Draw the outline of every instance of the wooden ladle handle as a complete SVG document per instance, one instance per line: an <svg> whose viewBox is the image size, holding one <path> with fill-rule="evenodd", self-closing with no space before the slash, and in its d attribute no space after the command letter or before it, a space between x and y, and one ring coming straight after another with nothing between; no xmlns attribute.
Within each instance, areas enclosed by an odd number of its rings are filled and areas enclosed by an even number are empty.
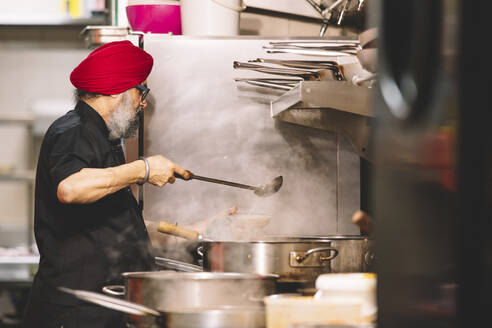
<svg viewBox="0 0 492 328"><path fill-rule="evenodd" d="M160 221L158 225L157 229L159 232L168 234L180 237L191 240L195 240L202 239L202 237L200 233L196 231L178 226L174 224L168 222L162 221Z"/></svg>

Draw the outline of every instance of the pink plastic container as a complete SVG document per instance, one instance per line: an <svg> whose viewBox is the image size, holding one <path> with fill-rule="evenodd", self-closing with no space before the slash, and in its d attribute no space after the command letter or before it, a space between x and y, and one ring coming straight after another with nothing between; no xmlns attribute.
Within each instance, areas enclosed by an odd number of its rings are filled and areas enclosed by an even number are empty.
<svg viewBox="0 0 492 328"><path fill-rule="evenodd" d="M128 21L132 30L136 31L156 33L171 33L175 35L182 35L181 23L180 6L178 2L175 4L159 4L137 5L131 5L126 7Z"/></svg>

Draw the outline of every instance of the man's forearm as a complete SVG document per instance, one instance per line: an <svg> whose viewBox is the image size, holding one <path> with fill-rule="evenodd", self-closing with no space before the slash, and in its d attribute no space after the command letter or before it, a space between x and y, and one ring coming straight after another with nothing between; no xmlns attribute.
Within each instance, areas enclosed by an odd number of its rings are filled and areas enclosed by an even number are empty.
<svg viewBox="0 0 492 328"><path fill-rule="evenodd" d="M145 176L145 165L143 161L138 160L133 162L115 167L101 169L95 168L85 168L78 172L71 175L59 183L57 191L57 196L60 202L64 203L85 204L94 202L129 185L143 180Z"/></svg>

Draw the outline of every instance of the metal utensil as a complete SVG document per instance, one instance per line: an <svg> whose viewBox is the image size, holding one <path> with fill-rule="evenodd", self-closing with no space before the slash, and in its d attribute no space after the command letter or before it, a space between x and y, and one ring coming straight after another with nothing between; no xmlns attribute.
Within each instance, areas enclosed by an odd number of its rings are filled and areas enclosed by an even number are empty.
<svg viewBox="0 0 492 328"><path fill-rule="evenodd" d="M289 68L282 68L270 67L256 64L246 63L234 61L233 66L234 69L248 69L263 73L270 74L289 76L295 76L301 78L305 80L319 80L320 78L318 73L314 70L305 70Z"/></svg>
<svg viewBox="0 0 492 328"><path fill-rule="evenodd" d="M284 76L290 76L309 81L332 80L344 80L343 75L338 67L334 67L334 66L310 69L289 68L275 67L264 65L257 64L240 62L235 61L233 67L236 69L247 69L263 73ZM273 63L276 65L281 65L278 63Z"/></svg>
<svg viewBox="0 0 492 328"><path fill-rule="evenodd" d="M310 49L298 48L273 48L263 47L266 49L266 53L271 54L285 54L283 53L294 54L306 55L321 56L334 57L349 56L354 54L337 51L322 50L314 48Z"/></svg>
<svg viewBox="0 0 492 328"><path fill-rule="evenodd" d="M338 40L316 41L291 41L269 42L270 46L264 46L264 48L291 48L310 49L329 50L346 52L350 53L356 51L359 46L359 40L355 39L346 39L344 40Z"/></svg>
<svg viewBox="0 0 492 328"><path fill-rule="evenodd" d="M341 25L344 18L345 18L345 14L347 11L352 0L345 0L345 2L341 11L340 14L339 18L337 22L337 25Z"/></svg>
<svg viewBox="0 0 492 328"><path fill-rule="evenodd" d="M323 22L320 32L320 38L324 35L329 24L333 14L333 10L340 5L343 1L344 0L338 0L334 2L331 6L327 7L323 4L324 3L319 4L313 0L306 0L315 10L319 12L322 18L322 22Z"/></svg>
<svg viewBox="0 0 492 328"><path fill-rule="evenodd" d="M186 179L180 175L175 173L175 177L184 180L188 181L193 179L198 180L214 183L221 184L243 189L253 190L256 195L263 197L269 196L275 193L279 190L283 183L283 176L278 176L268 183L260 187L256 187L238 183L208 177L200 176L194 174L190 172L189 177L190 178Z"/></svg>
<svg viewBox="0 0 492 328"><path fill-rule="evenodd" d="M270 88L275 89L283 90L287 91L291 89L298 83L303 80L297 79L278 79L258 78L236 78L235 81L238 82L243 82L251 85Z"/></svg>
<svg viewBox="0 0 492 328"><path fill-rule="evenodd" d="M270 46L263 46L263 49L267 49L267 53L280 53L284 52L291 53L308 54L324 56L330 56L334 57L354 55L360 47L358 40L331 40L327 41L293 41L269 42Z"/></svg>
<svg viewBox="0 0 492 328"><path fill-rule="evenodd" d="M180 272L202 272L203 270L204 269L200 266L172 259L160 257L155 257L155 263L160 267L164 269Z"/></svg>
<svg viewBox="0 0 492 328"><path fill-rule="evenodd" d="M154 309L135 303L89 291L79 290L75 290L63 287L57 287L60 291L71 294L79 299L100 305L104 307L124 312L129 314L140 315L150 315L159 316L162 314L160 312Z"/></svg>
<svg viewBox="0 0 492 328"><path fill-rule="evenodd" d="M332 71L335 79L341 81L345 79L341 71L340 67L336 61L319 61L297 60L278 60L274 59L256 58L258 59L248 61L250 62L254 62L269 63L278 65L300 69L304 69L325 70L327 69Z"/></svg>
<svg viewBox="0 0 492 328"><path fill-rule="evenodd" d="M314 60L284 60L272 59L262 58L258 58L253 60L249 60L249 62L253 62L270 63L290 67L294 68L309 69L321 69L326 68L330 69L336 67L338 67L338 63L335 61L326 60L322 61Z"/></svg>

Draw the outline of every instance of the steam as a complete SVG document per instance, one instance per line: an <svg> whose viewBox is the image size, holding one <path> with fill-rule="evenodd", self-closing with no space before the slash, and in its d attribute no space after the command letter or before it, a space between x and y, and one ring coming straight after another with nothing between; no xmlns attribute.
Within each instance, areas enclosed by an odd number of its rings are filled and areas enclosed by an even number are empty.
<svg viewBox="0 0 492 328"><path fill-rule="evenodd" d="M261 233L254 233L254 238L271 235L329 235L348 232L339 230L339 220L350 220L350 215L359 208L358 193L353 192L354 204L342 209L346 217L340 217L339 207L347 206L338 199L338 164L350 168L354 177L359 175L358 162L338 162L337 137L336 133L295 125L270 118L269 102L279 96L277 91L237 84L233 78L266 76L260 73L232 69L233 60L246 61L259 56L268 57L262 50L265 40L251 40L245 41L189 39L177 42L160 40L158 44L151 39L146 41L146 46L157 60L154 70L148 80L153 92L155 108L146 114L145 122L146 126L145 153L149 155L160 153L197 174L256 186L260 186L282 174L285 183L277 193L269 197L258 197L251 191L199 181L177 181L174 185L161 188L146 186L144 191L145 201L144 213L146 218L155 221L164 220L185 226L212 217L237 204L241 214L266 214L272 218L268 225L261 229ZM214 221L213 233L227 240L237 239L226 221ZM354 185L343 184L344 190L359 190L358 179L354 179ZM202 56L195 56L198 51Z"/></svg>

